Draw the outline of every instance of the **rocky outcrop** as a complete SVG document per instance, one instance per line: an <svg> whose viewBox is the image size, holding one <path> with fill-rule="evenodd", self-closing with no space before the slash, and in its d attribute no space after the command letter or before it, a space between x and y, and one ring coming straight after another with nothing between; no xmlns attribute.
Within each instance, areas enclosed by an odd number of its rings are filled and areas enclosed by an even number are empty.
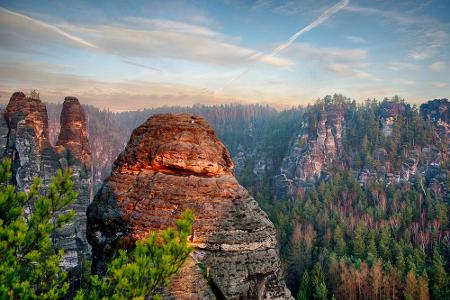
<svg viewBox="0 0 450 300"><path fill-rule="evenodd" d="M305 120L302 124L302 129L300 134L295 140L282 164L280 174L275 179L275 185L280 196L298 196L304 193L305 189L310 188L320 179L328 176L329 172L329 168L337 163L340 164L340 157L342 153L342 131L344 124L344 114L342 110L334 107L328 107L319 111L313 111L305 115Z"/></svg>
<svg viewBox="0 0 450 300"><path fill-rule="evenodd" d="M48 132L48 120L46 106L38 99L27 98L23 92L16 92L12 96L5 110L4 115L8 129L6 148L4 150L4 156L11 158L12 162L13 180L14 184L21 190L27 190L32 183L34 177L39 176L42 178L44 187L48 184L58 168L60 167L56 154L49 141Z"/></svg>
<svg viewBox="0 0 450 300"><path fill-rule="evenodd" d="M0 145L2 149L2 156L10 158L12 162L13 182L20 191L28 190L34 177L40 176L43 182L42 189L45 190L58 169L71 167L74 172L75 189L80 195L71 208L78 212L72 223L67 225L58 235L57 239L58 245L66 251L61 264L69 270L80 266L80 257L88 253L88 246L85 236L85 227L86 221L85 212L91 198L90 161L89 145L86 134L86 121L83 112L76 98L68 98L64 105L66 111L61 117L62 128L58 146L54 149L49 140L49 131L47 111L45 104L41 100L28 97L23 92L16 92L12 96L4 112L0 113Z"/></svg>
<svg viewBox="0 0 450 300"><path fill-rule="evenodd" d="M209 271L210 284L217 288L214 295L231 299L290 299L290 293L286 288L280 273L280 260L277 252L275 228L267 216L244 188L240 186L233 174L233 163L225 146L219 141L211 127L199 116L163 114L151 117L134 131L126 148L115 161L111 176L107 178L88 210L88 239L92 247L94 272L103 273L105 264L125 241L141 239L149 231L171 227L184 209L193 209L196 219L190 240L195 249L192 258L203 263ZM214 291L207 285L197 283L201 271L191 259L182 270L182 274L173 281L167 296L179 299L190 299L213 298Z"/></svg>
<svg viewBox="0 0 450 300"><path fill-rule="evenodd" d="M435 99L421 105L420 108L420 112L425 121L430 122L436 129L436 133L434 139L435 144L422 149L422 154L423 158L427 163L427 168L425 171L426 182L429 187L432 194L437 197L449 197L450 193L447 182L450 175L450 171L447 166L441 164L450 157L450 152L450 102L445 98L443 99ZM447 145L446 149L439 149L434 145L439 145L437 144Z"/></svg>
<svg viewBox="0 0 450 300"><path fill-rule="evenodd" d="M420 109L421 114L424 118L429 119L433 122L438 122L440 121L446 123L450 123L450 102L445 98L441 99L436 99L428 101L427 103L421 104Z"/></svg>
<svg viewBox="0 0 450 300"><path fill-rule="evenodd" d="M66 97L64 101L60 119L60 123L61 127L55 148L62 168L69 168L73 171L74 189L78 194L77 201L67 208L72 209L76 212L76 217L71 224L68 224L60 234L59 239L61 246L66 250L66 256L71 258L71 262L66 260L70 267L74 267L78 264L79 256L87 254L89 249L86 237L86 210L92 199L92 169L91 152L88 137L86 116L77 98L73 97Z"/></svg>
<svg viewBox="0 0 450 300"><path fill-rule="evenodd" d="M391 136L392 132L392 127L395 123L397 120L398 116L402 114L405 110L405 104L402 102L387 101L382 103L381 110L379 116L382 127L383 133L386 137Z"/></svg>

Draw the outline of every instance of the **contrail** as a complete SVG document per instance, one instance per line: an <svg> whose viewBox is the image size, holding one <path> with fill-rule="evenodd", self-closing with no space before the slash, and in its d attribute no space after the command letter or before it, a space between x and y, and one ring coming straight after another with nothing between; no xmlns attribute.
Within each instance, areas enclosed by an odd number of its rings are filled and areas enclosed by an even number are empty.
<svg viewBox="0 0 450 300"><path fill-rule="evenodd" d="M277 54L291 46L301 35L313 29L318 26L324 22L329 18L344 8L349 4L349 0L342 0L333 6L329 8L310 24L303 28L298 31L293 35L284 43L276 47L272 51L268 56L273 57L277 55ZM230 80L222 89L229 85L247 73L251 69L248 67L240 73L235 77Z"/></svg>
<svg viewBox="0 0 450 300"><path fill-rule="evenodd" d="M50 30L57 33L62 36L70 40L83 45L93 48L98 48L97 46L79 37L73 35L55 26L36 19L27 16L19 13L14 12L4 8L0 7L0 11L11 15L25 19Z"/></svg>

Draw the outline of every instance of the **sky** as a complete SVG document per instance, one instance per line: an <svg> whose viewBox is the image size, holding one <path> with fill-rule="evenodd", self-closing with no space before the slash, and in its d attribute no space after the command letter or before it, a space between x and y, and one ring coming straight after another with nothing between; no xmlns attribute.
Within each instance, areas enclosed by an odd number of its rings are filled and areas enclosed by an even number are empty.
<svg viewBox="0 0 450 300"><path fill-rule="evenodd" d="M60 0L44 1L0 0L0 103L7 103L12 92L38 90L43 101L60 102L68 95L76 96L83 103L116 111L123 111L170 105L241 103L259 103L281 108L308 104L328 94L340 93L358 101L373 98L381 99L398 95L413 103L450 96L450 0L332 0L319 0L277 1L273 0L145 1L94 1Z"/></svg>

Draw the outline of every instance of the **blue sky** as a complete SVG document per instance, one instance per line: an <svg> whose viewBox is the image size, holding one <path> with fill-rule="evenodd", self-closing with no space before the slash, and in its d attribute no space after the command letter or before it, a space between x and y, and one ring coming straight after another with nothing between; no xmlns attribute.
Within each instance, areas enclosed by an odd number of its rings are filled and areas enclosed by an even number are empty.
<svg viewBox="0 0 450 300"><path fill-rule="evenodd" d="M414 103L450 96L450 0L415 1L311 0L289 1L260 0L252 1L55 1L0 1L0 101L6 103L12 91L37 89L45 101L59 102L67 95L77 96L82 102L119 111L166 105L178 105L230 103L266 103L279 107L307 104L327 94L340 93L360 101L370 97L380 98L398 95Z"/></svg>

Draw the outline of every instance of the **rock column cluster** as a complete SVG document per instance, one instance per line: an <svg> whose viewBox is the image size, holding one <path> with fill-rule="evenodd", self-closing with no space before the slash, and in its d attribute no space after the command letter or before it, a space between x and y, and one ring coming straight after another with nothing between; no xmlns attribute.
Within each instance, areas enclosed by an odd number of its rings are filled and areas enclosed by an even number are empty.
<svg viewBox="0 0 450 300"><path fill-rule="evenodd" d="M77 212L73 222L64 227L57 237L57 243L66 251L62 263L68 270L79 266L81 257L88 254L88 244L85 237L86 209L92 197L92 178L90 150L87 134L86 117L80 104L75 97L66 97L61 116L61 132L55 148L49 142L48 118L45 104L41 100L28 97L23 92L17 92L12 95L9 103L0 116L0 144L2 156L10 158L12 162L13 182L19 190L24 191L28 190L32 184L33 178L39 176L43 181L43 189L45 190L58 169L72 168L74 175L75 189L79 194L77 200L70 208Z"/></svg>

